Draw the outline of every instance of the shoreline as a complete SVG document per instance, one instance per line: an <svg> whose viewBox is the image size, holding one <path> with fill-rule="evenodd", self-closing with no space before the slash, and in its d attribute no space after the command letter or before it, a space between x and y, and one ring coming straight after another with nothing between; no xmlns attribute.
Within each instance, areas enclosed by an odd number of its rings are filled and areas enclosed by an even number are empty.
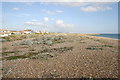
<svg viewBox="0 0 120 80"><path fill-rule="evenodd" d="M96 36L88 35L89 36L97 38L105 39L114 40L118 40L119 42L120 39L109 38L107 37Z"/></svg>

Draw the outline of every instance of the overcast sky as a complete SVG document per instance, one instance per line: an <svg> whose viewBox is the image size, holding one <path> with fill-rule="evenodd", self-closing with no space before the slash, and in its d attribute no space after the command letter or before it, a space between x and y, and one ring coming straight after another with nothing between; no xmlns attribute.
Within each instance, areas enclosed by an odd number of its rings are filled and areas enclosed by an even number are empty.
<svg viewBox="0 0 120 80"><path fill-rule="evenodd" d="M18 30L30 29L35 30L44 30L52 32L68 32L87 33L117 33L118 31L118 3L103 3L101 2L97 3L89 2L91 3L79 2L81 3L77 2L66 2L62 3L58 2L57 3L49 2L11 2L3 2L2 5L2 19L3 25L2 27L3 29Z"/></svg>

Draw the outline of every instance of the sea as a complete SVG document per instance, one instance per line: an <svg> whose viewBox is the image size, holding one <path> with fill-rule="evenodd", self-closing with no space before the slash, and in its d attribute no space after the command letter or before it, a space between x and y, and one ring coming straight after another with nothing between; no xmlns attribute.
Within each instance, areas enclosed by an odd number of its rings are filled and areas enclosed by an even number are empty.
<svg viewBox="0 0 120 80"><path fill-rule="evenodd" d="M120 41L120 34L101 34L97 35L91 35L94 36L102 37L106 38L119 39Z"/></svg>

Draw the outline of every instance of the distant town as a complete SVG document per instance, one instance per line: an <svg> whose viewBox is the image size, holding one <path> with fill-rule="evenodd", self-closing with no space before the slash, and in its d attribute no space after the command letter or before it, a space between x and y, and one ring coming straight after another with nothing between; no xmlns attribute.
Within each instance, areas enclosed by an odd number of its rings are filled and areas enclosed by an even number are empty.
<svg viewBox="0 0 120 80"><path fill-rule="evenodd" d="M3 29L0 29L0 37L3 37L8 36L14 34L18 35L21 34L26 34L39 33L49 33L46 31L34 31L30 29L28 29L21 31L16 31Z"/></svg>

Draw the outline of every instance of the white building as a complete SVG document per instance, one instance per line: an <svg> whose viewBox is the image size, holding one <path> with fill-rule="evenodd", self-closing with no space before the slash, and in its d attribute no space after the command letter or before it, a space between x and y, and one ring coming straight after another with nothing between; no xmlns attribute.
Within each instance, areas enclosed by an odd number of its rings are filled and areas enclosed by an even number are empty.
<svg viewBox="0 0 120 80"><path fill-rule="evenodd" d="M30 34L34 32L31 30L25 30L21 32L23 32L23 34Z"/></svg>
<svg viewBox="0 0 120 80"><path fill-rule="evenodd" d="M3 37L11 35L11 31L3 29L0 29L0 37Z"/></svg>
<svg viewBox="0 0 120 80"><path fill-rule="evenodd" d="M36 33L48 33L50 32L42 31L36 31Z"/></svg>

